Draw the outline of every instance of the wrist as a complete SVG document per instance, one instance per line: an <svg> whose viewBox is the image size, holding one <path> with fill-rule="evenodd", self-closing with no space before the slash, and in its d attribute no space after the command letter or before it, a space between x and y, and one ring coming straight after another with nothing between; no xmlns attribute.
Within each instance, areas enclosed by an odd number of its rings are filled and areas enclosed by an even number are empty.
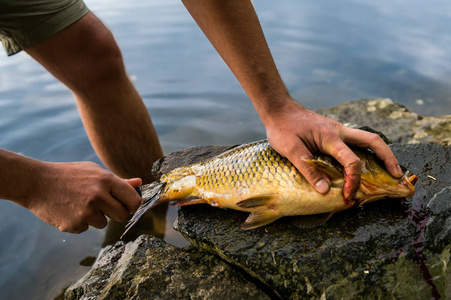
<svg viewBox="0 0 451 300"><path fill-rule="evenodd" d="M280 119L294 111L300 111L304 110L307 112L308 110L300 104L293 99L290 95L285 95L280 97L276 96L272 97L268 97L260 100L259 106L255 105L258 113L265 127L271 126L275 123L278 123Z"/></svg>
<svg viewBox="0 0 451 300"><path fill-rule="evenodd" d="M1 198L11 201L28 209L33 205L33 199L37 198L42 192L42 187L46 181L44 174L52 173L47 170L47 163L36 160L14 153L1 151L2 165L7 166L7 168L3 170L9 170L5 173L0 175L2 177L1 190Z"/></svg>

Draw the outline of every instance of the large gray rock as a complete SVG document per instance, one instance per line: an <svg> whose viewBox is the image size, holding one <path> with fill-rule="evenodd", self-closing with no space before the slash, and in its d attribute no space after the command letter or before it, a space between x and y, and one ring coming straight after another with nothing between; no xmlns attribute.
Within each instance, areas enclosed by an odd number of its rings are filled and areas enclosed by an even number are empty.
<svg viewBox="0 0 451 300"><path fill-rule="evenodd" d="M337 213L323 226L310 229L299 229L286 218L262 228L249 231L240 231L239 226L248 214L229 210L223 210L207 206L182 207L179 211L179 218L176 227L194 246L208 251L241 268L267 286L283 299L318 298L334 299L347 298L383 299L388 298L423 299L438 295L450 297L451 271L448 267L451 243L449 238L451 233L450 205L451 171L450 165L451 147L426 144L407 145L398 144L391 146L399 161L419 176L416 196L409 200L394 199L372 203L359 208Z"/></svg>
<svg viewBox="0 0 451 300"><path fill-rule="evenodd" d="M432 143L446 145L451 145L451 115L439 117L422 116L412 112L405 106L386 98L384 99L376 99L349 101L332 108L317 109L317 112L321 114L341 122L368 126L374 129L383 132L391 140L396 143Z"/></svg>
<svg viewBox="0 0 451 300"><path fill-rule="evenodd" d="M170 245L159 239L143 235L136 240L126 244L119 242L112 246L105 248L91 270L80 280L66 291L64 299L103 299L107 300L114 299L122 300L127 299L223 299L271 299L242 273L235 270L228 264L215 256L197 250L190 246L180 249Z"/></svg>
<svg viewBox="0 0 451 300"><path fill-rule="evenodd" d="M171 246L158 239L145 235L130 244L120 242L103 250L90 272L67 290L65 299L209 299L213 298L250 299L280 298L287 299L393 298L412 299L451 297L450 250L451 226L450 147L424 144L408 145L395 144L391 147L401 163L419 176L415 198L404 201L396 199L371 203L360 208L337 213L323 226L310 229L298 229L287 217L267 226L249 231L241 231L238 226L248 217L245 213L215 208L203 205L181 208L175 227L194 245L182 249ZM388 138L396 142L413 143L424 141L445 145L450 143L451 122L449 117L437 118L421 117L388 99L377 99L347 102L335 108L319 111L342 122L368 125L387 134ZM169 155L155 164L152 172L157 177L176 167L205 159L227 150L231 146L204 146L179 151Z"/></svg>

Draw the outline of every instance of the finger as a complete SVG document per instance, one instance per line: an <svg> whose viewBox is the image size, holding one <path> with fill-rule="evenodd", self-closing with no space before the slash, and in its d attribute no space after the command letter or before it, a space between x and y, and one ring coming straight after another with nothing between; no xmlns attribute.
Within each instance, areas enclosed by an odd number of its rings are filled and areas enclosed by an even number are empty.
<svg viewBox="0 0 451 300"><path fill-rule="evenodd" d="M135 188L135 189L140 187L142 184L142 179L140 178L134 178L130 179L126 179L127 184L128 183Z"/></svg>
<svg viewBox="0 0 451 300"><path fill-rule="evenodd" d="M103 229L108 223L108 221L104 214L102 212L98 211L97 213L87 220L88 225L90 225L94 227L99 229Z"/></svg>
<svg viewBox="0 0 451 300"><path fill-rule="evenodd" d="M89 225L99 229L104 228L107 224L107 220L104 214L100 210L103 203L104 202L99 199L94 206L92 205L84 209L82 209L78 212L78 216L77 219L79 220L79 224L81 224L81 227L85 228Z"/></svg>
<svg viewBox="0 0 451 300"><path fill-rule="evenodd" d="M124 206L127 208L130 214L135 212L138 208L141 203L141 198L132 185L127 182L129 181L118 178L111 187L111 195L116 199ZM137 180L133 178L132 182L136 187Z"/></svg>
<svg viewBox="0 0 451 300"><path fill-rule="evenodd" d="M89 225L85 223L79 224L72 224L66 223L68 224L63 224L57 227L61 232L65 232L69 233L78 234L83 232L89 229Z"/></svg>
<svg viewBox="0 0 451 300"><path fill-rule="evenodd" d="M99 208L105 215L118 222L122 222L126 221L129 217L130 213L129 209L124 206L120 201L111 195L100 204Z"/></svg>
<svg viewBox="0 0 451 300"><path fill-rule="evenodd" d="M399 178L402 177L403 173L396 158L391 150L388 146L382 139L379 135L362 130L345 127L343 129L343 139L345 143L352 144L364 148L368 148L372 150L380 160L384 162L386 168L392 176Z"/></svg>
<svg viewBox="0 0 451 300"><path fill-rule="evenodd" d="M314 188L317 191L322 194L327 193L330 189L330 180L326 174L322 171L316 168L312 165L304 162L302 158L311 158L313 157L311 153L300 139L287 148L286 153L280 153L287 158L306 179Z"/></svg>
<svg viewBox="0 0 451 300"><path fill-rule="evenodd" d="M341 140L337 138L328 142L323 145L323 152L333 157L344 167L345 177L345 184L343 190L343 195L346 200L351 200L354 198L357 191L360 185L361 167L361 161L359 157Z"/></svg>

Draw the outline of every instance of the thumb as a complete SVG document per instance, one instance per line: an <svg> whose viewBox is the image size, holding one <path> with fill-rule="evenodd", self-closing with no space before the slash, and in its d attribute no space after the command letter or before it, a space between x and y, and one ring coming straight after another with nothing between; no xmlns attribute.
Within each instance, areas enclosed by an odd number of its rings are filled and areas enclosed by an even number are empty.
<svg viewBox="0 0 451 300"><path fill-rule="evenodd" d="M300 158L302 162L298 162L299 166L298 170L303 174L306 179L312 186L316 191L322 194L326 194L330 189L331 186L328 179L327 175L322 171L318 169L312 164L308 163L311 159L308 157L304 156Z"/></svg>
<svg viewBox="0 0 451 300"><path fill-rule="evenodd" d="M142 179L140 178L134 178L130 179L126 179L126 183L127 181L132 187L137 188L141 186L142 184Z"/></svg>

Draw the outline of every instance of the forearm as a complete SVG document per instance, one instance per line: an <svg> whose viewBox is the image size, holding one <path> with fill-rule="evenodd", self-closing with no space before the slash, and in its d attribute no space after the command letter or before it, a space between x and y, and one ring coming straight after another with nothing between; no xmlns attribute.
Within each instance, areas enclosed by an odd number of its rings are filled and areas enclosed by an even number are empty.
<svg viewBox="0 0 451 300"><path fill-rule="evenodd" d="M232 71L250 98L264 123L270 113L282 108L291 99L277 69L267 44L255 11L251 2L247 0L181 0L204 33Z"/></svg>
<svg viewBox="0 0 451 300"><path fill-rule="evenodd" d="M125 221L129 215L135 211L141 201L140 197L135 190L143 182L138 178L124 180L94 163L88 162L52 163L39 161L0 149L0 198L12 201L30 210L40 219L58 228L62 231L77 233L87 230L89 225L102 229L107 223L105 215L117 221Z"/></svg>
<svg viewBox="0 0 451 300"><path fill-rule="evenodd" d="M33 194L38 193L40 180L42 179L41 175L45 169L45 163L14 153L1 149L0 150L0 198L7 200L10 200L18 204L27 208L29 207L29 200Z"/></svg>
<svg viewBox="0 0 451 300"><path fill-rule="evenodd" d="M254 9L250 0L182 0L194 19L232 71L245 90L255 107L265 126L268 139L272 147L281 154L289 159L295 166L320 193L326 193L329 189L330 181L324 172L320 171L305 163L301 157L311 157L312 153L317 151L334 156L344 167L347 175L344 190L345 199L353 198L359 185L361 164L359 159L345 144L351 144L372 149L385 164L387 168L393 176L401 176L396 159L386 144L376 135L348 128L337 122L309 111L291 98L278 72L263 33Z"/></svg>

